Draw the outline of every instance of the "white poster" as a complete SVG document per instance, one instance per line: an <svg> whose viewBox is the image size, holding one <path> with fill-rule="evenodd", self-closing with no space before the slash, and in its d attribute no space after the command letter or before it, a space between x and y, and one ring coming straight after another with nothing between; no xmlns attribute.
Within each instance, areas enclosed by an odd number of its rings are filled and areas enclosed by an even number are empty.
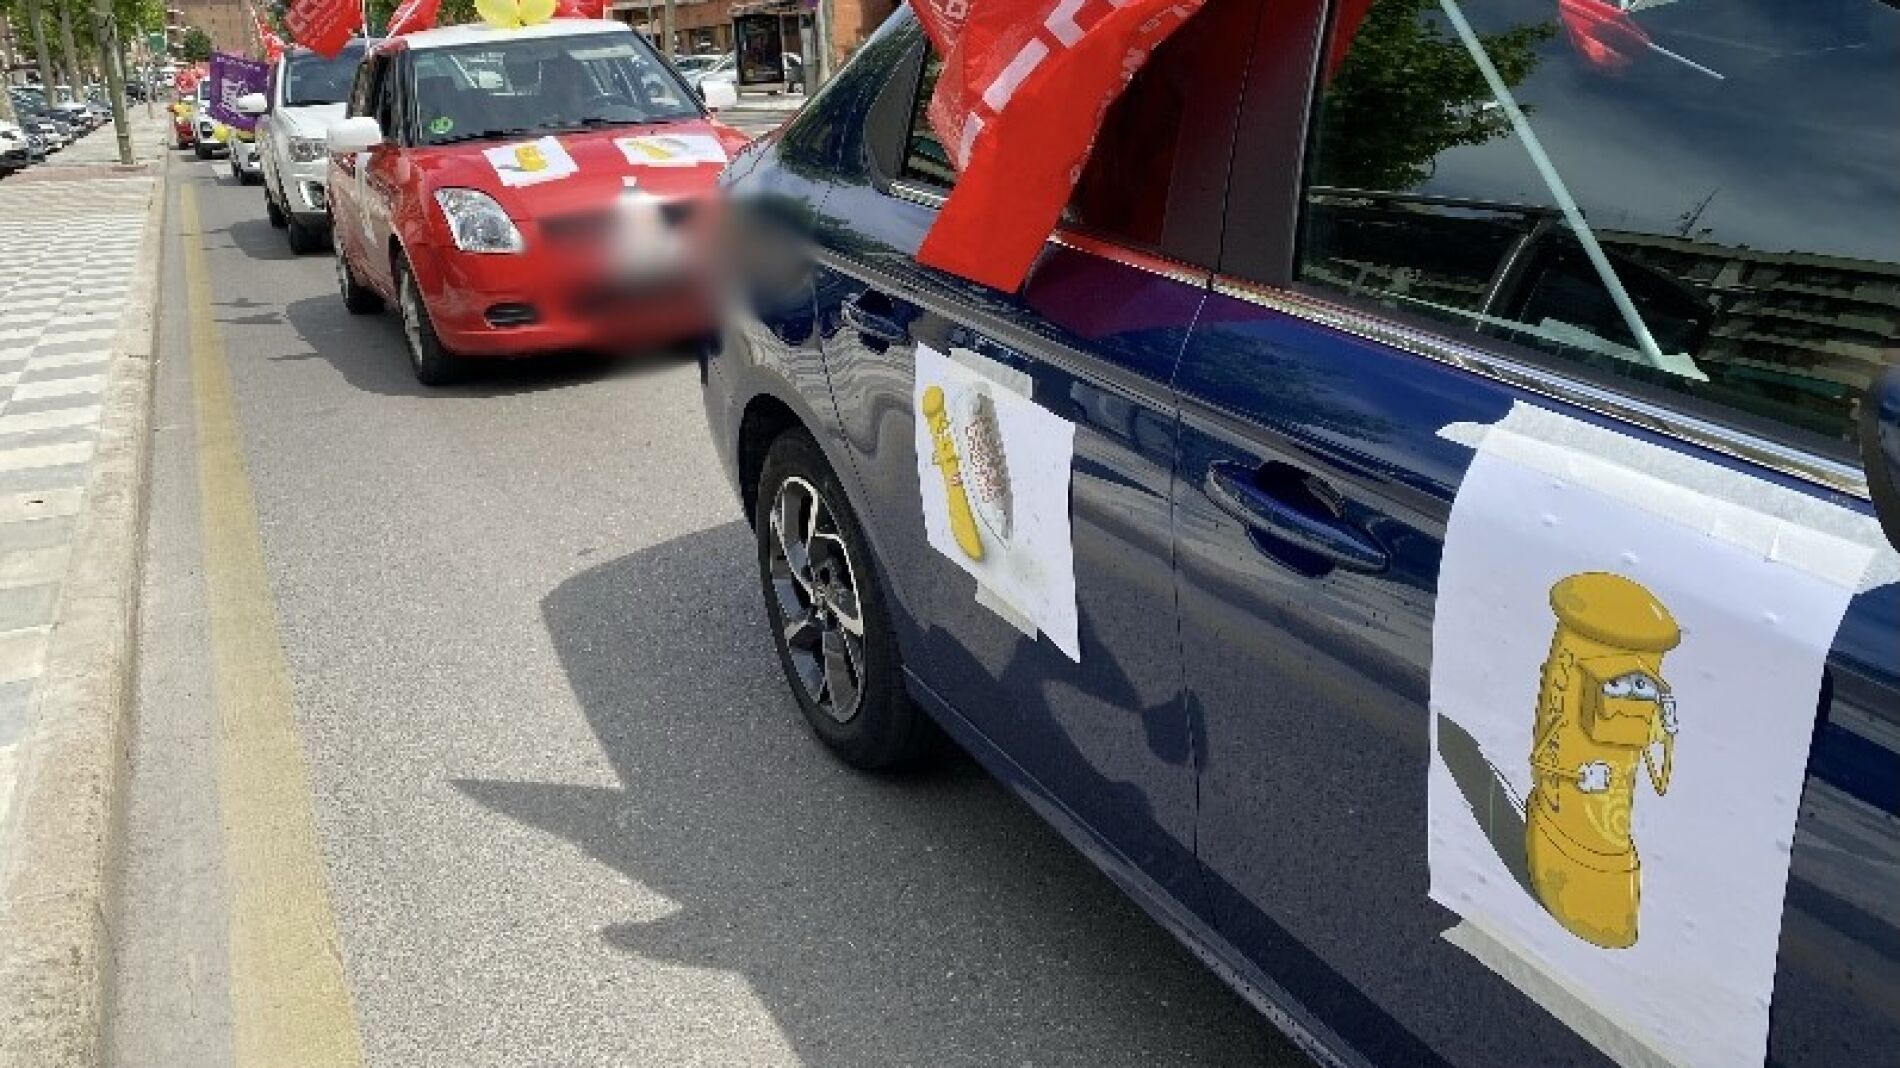
<svg viewBox="0 0 1900 1068"><path fill-rule="evenodd" d="M556 137L549 136L532 141L498 146L484 150L484 154L505 186L515 187L531 185L567 177L577 172L578 166Z"/></svg>
<svg viewBox="0 0 1900 1068"><path fill-rule="evenodd" d="M1445 539L1434 622L1431 688L1433 731L1428 790L1430 896L1465 921L1448 935L1620 1063L1735 1067L1763 1063L1791 844L1826 652L1874 550L1826 516L1819 524L1802 517L1819 503L1770 483L1523 405L1500 425L1468 430L1479 450L1459 488Z"/></svg>
<svg viewBox="0 0 1900 1068"><path fill-rule="evenodd" d="M1022 629L1041 632L1074 661L1080 659L1069 507L1074 425L1032 402L1023 376L974 353L955 349L950 357L920 343L916 350L916 378L913 398L920 497L929 543L978 580L977 600Z"/></svg>
<svg viewBox="0 0 1900 1068"><path fill-rule="evenodd" d="M724 166L729 160L722 143L715 137L702 134L664 134L616 138L615 142L629 163L642 166L683 167L706 165Z"/></svg>

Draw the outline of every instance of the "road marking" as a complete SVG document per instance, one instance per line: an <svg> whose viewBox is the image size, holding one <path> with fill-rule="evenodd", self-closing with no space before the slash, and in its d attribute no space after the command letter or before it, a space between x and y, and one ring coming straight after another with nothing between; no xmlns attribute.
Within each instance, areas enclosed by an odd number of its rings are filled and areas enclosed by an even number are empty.
<svg viewBox="0 0 1900 1068"><path fill-rule="evenodd" d="M215 319L195 191L188 183L180 189L180 214L189 318L208 610L219 733L217 761L227 871L230 878L229 925L233 1042L236 1068L358 1068L363 1059L314 830L308 777L247 477L226 359Z"/></svg>

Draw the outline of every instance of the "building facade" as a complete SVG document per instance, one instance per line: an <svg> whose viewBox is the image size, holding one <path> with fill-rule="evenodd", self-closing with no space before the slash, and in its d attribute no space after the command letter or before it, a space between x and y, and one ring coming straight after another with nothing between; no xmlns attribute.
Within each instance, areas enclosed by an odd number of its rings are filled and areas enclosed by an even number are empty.
<svg viewBox="0 0 1900 1068"><path fill-rule="evenodd" d="M815 4L802 0L675 0L673 19L673 50L677 55L722 54L733 49L733 18L739 14L772 13L798 16L801 36L812 24ZM831 24L832 69L846 60L897 7L897 0L826 0ZM659 44L665 9L664 0L613 0L611 14ZM798 45L788 42L788 50L799 51Z"/></svg>
<svg viewBox="0 0 1900 1068"><path fill-rule="evenodd" d="M173 0L179 26L200 28L208 34L215 50L229 53L255 55L261 52L254 25L243 0Z"/></svg>

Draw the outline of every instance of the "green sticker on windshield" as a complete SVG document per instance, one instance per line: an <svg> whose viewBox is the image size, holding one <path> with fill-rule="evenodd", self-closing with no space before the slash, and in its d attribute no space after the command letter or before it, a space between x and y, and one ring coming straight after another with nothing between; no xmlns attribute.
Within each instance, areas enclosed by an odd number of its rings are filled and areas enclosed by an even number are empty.
<svg viewBox="0 0 1900 1068"><path fill-rule="evenodd" d="M449 133L455 127L452 119L446 116L439 116L428 122L428 131L437 136Z"/></svg>

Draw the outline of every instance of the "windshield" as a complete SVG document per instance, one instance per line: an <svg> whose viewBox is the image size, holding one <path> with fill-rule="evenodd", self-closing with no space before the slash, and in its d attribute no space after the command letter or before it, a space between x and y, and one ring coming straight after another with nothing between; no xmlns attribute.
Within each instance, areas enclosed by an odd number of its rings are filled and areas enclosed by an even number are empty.
<svg viewBox="0 0 1900 1068"><path fill-rule="evenodd" d="M362 45L343 49L336 57L327 59L314 53L299 53L289 58L286 66L283 106L291 107L341 103L348 99L355 72L363 54Z"/></svg>
<svg viewBox="0 0 1900 1068"><path fill-rule="evenodd" d="M603 33L486 43L416 52L414 59L416 118L422 145L608 125L661 123L699 118L700 108L674 74L640 39L630 33Z"/></svg>

